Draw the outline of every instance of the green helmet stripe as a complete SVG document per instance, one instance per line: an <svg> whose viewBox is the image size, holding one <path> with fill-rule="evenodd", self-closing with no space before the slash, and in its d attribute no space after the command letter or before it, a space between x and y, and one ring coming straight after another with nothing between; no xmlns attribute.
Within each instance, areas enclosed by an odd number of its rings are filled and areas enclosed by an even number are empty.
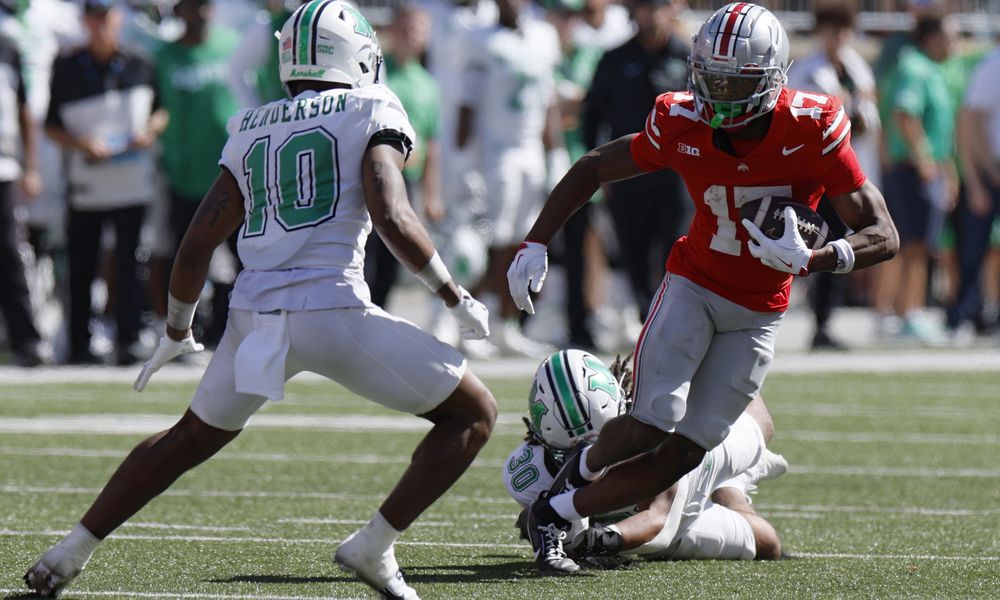
<svg viewBox="0 0 1000 600"><path fill-rule="evenodd" d="M329 0L314 0L306 5L301 16L298 32L297 64L313 64L310 60L309 50L311 46L313 21L318 8L322 5L326 4Z"/></svg>
<svg viewBox="0 0 1000 600"><path fill-rule="evenodd" d="M568 419L570 427L573 431L573 435L585 435L587 431L585 420L581 414L576 402L569 380L569 372L562 352L554 354L551 358L551 368L557 388L557 394L560 402Z"/></svg>

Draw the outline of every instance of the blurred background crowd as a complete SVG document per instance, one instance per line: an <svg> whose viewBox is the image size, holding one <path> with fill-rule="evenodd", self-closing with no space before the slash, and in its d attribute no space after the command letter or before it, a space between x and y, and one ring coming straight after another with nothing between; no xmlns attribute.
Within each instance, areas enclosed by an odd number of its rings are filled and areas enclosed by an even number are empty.
<svg viewBox="0 0 1000 600"><path fill-rule="evenodd" d="M680 179L670 170L607 186L574 217L550 249L551 270L535 316L524 321L506 294L505 270L546 194L574 160L595 145L641 129L657 94L686 88L688 44L695 27L723 2L656 0L361 0L358 8L376 25L385 56L385 81L401 99L420 139L405 174L410 194L456 278L489 305L495 321L490 339L463 346L469 356L546 355L555 344L611 352L629 348L637 337L672 243L685 232L694 209ZM275 32L298 5L298 0L1 0L0 24L0 302L10 362L24 366L52 363L125 365L146 359L162 329L173 251L217 172L228 119L238 110L285 97L278 78ZM808 346L839 350L852 332L829 330L830 316L839 306L868 308L872 331L882 345L994 343L1000 304L1000 56L1000 3L995 0L791 0L762 3L778 14L792 38L791 87L841 97L853 122L853 143L865 170L885 194L903 242L898 258L878 268L848 275L819 274L797 281L793 311L812 311L815 323ZM366 250L366 275L375 303L416 315L443 340L458 343L457 329L439 305L417 289L373 233ZM218 250L199 309L196 334L209 345L217 343L225 326L228 292L240 266L234 243Z"/></svg>

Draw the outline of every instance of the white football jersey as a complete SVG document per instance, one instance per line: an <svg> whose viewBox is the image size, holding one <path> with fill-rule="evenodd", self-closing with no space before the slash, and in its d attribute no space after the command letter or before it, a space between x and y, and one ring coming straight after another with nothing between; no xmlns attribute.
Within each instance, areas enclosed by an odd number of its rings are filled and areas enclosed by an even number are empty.
<svg viewBox="0 0 1000 600"><path fill-rule="evenodd" d="M556 32L550 24L524 15L517 30L499 26L489 27L469 35L469 56L463 84L463 103L475 110L476 118L474 134L481 151L488 154L515 146L540 145L545 123L546 110L554 96L554 71L561 59L560 48Z"/></svg>
<svg viewBox="0 0 1000 600"><path fill-rule="evenodd" d="M399 99L383 84L348 90L306 91L293 98L238 112L228 123L229 137L219 164L235 176L243 195L246 217L239 232L238 251L245 268L236 281L230 306L252 310L301 310L371 305L363 275L364 247L371 226L362 183L362 158L373 136L383 136L398 140L410 151L415 135Z"/></svg>
<svg viewBox="0 0 1000 600"><path fill-rule="evenodd" d="M522 507L526 507L551 486L560 467L551 461L546 461L544 449L541 445L525 441L516 448L504 463L503 470L504 484L511 497ZM595 520L605 523L613 523L636 513L635 506L599 516Z"/></svg>

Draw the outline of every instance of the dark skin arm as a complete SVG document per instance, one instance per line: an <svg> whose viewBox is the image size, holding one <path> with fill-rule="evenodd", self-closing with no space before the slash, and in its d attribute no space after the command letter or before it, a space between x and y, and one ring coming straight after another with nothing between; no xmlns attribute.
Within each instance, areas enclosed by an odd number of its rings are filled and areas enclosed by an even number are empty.
<svg viewBox="0 0 1000 600"><path fill-rule="evenodd" d="M242 223L245 215L242 195L236 180L227 170L223 169L201 202L176 254L169 285L170 294L184 302L193 303L197 301L206 280L210 261L215 249L232 235ZM165 330L170 338L180 342L190 334L190 330L177 330L168 325Z"/></svg>
<svg viewBox="0 0 1000 600"><path fill-rule="evenodd" d="M631 134L610 142L592 150L576 161L550 194L537 220L525 239L529 241L547 244L569 218L574 213L596 192L600 185L641 175L645 172L636 165L632 158L630 148L631 141L635 134Z"/></svg>
<svg viewBox="0 0 1000 600"><path fill-rule="evenodd" d="M857 191L828 197L838 215L854 232L846 238L850 243L855 255L855 269L861 269L892 258L898 250L899 243L897 231L890 217L882 194L871 181L866 181ZM810 272L830 271L836 267L837 257L835 249L829 245L815 251L809 266Z"/></svg>
<svg viewBox="0 0 1000 600"><path fill-rule="evenodd" d="M418 272L425 268L436 250L426 230L413 210L407 197L402 171L405 156L399 147L385 143L378 143L368 148L362 160L362 175L366 202L375 229L382 240L398 260L412 272ZM461 299L459 290L454 281L449 281L435 293L450 307L457 305Z"/></svg>

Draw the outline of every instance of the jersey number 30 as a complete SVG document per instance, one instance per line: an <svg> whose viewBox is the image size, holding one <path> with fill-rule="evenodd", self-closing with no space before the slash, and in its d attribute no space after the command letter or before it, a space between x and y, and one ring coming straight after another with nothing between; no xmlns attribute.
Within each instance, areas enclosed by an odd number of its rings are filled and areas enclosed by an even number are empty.
<svg viewBox="0 0 1000 600"><path fill-rule="evenodd" d="M253 237L264 234L268 218L268 204L274 204L273 215L283 229L288 231L315 226L334 217L340 188L339 169L336 138L320 128L293 133L271 153L270 136L257 139L244 156L243 163L244 175L250 199L250 209L247 215L243 237Z"/></svg>

